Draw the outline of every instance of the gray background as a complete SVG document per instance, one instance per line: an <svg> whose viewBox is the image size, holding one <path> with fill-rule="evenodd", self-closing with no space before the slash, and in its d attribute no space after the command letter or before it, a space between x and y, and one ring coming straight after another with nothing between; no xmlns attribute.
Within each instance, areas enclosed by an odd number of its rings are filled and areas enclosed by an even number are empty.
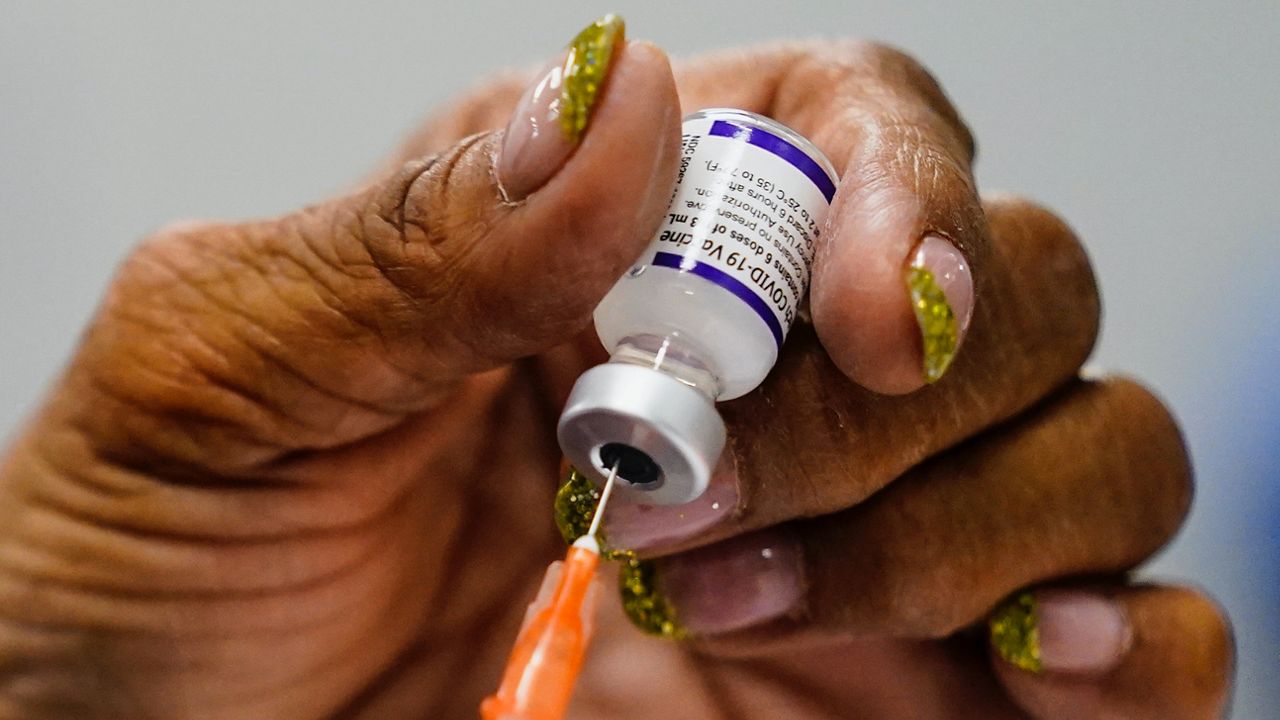
<svg viewBox="0 0 1280 720"><path fill-rule="evenodd" d="M1190 523L1153 569L1159 575L1190 579L1211 589L1233 613L1243 657L1236 717L1269 718L1280 704L1278 596L1280 431L1280 324L1274 279L1280 270L1280 99L1280 2L990 2L974 8L960 3L850 2L616 3L611 7L548 0L508 7L478 3L378 2L314 5L302 1L186 4L132 0L112 2L0 2L0 256L0 435L12 435L69 353L115 264L137 238L169 220L186 217L243 217L281 212L342 189L359 177L429 109L491 70L514 63L543 62L587 20L609 9L626 14L630 36L650 38L679 54L764 40L822 34L873 37L907 48L934 70L980 138L980 184L1030 195L1062 211L1084 237L1099 271L1106 303L1105 329L1094 366L1141 375L1178 411L1195 456L1201 485Z"/></svg>

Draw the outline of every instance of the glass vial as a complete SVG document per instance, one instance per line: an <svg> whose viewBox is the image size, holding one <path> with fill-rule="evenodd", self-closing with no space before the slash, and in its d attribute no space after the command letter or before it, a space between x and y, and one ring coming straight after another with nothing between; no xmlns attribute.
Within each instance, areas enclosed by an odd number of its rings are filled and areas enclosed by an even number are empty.
<svg viewBox="0 0 1280 720"><path fill-rule="evenodd" d="M707 109L686 117L682 129L682 152L676 186L666 215L649 247L597 307L594 326L612 361L587 371L577 382L558 425L561 447L576 466L598 480L618 463L621 495L649 504L677 504L696 499L704 490L725 443L725 428L713 403L741 396L758 386L773 366L806 290L818 234L837 185L833 166L811 142L774 120L739 109Z"/></svg>

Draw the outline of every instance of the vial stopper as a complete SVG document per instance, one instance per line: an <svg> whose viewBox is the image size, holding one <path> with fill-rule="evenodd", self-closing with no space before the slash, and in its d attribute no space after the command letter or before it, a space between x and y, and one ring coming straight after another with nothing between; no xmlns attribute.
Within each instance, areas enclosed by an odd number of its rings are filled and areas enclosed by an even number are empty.
<svg viewBox="0 0 1280 720"><path fill-rule="evenodd" d="M558 439L565 456L581 471L602 484L613 466L618 466L618 483L613 491L630 502L657 505L674 505L690 502L704 493L725 444L726 428L711 399L698 390L661 371L639 365L615 362L597 366L584 373L574 385L558 424Z"/></svg>

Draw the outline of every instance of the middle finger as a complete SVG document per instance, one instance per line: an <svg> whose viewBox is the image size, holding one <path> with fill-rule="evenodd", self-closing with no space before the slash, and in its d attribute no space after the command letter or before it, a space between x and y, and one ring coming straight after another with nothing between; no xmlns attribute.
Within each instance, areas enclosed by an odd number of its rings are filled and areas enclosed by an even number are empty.
<svg viewBox="0 0 1280 720"><path fill-rule="evenodd" d="M1085 254L1072 233L1054 215L1020 200L1002 199L987 203L992 246L980 303L963 352L944 380L905 397L880 396L855 385L832 363L810 327L795 327L775 370L758 391L721 406L729 431L730 444L705 496L685 506L615 505L605 521L608 540L615 547L656 554L703 544L798 517L824 515L857 504L924 459L1024 410L1073 378L1094 344L1098 327L1099 305L1096 286Z"/></svg>

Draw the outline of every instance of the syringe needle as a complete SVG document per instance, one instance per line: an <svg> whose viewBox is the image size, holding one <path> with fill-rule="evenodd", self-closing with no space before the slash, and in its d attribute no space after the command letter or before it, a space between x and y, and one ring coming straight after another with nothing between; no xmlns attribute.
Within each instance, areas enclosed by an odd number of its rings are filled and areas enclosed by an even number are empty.
<svg viewBox="0 0 1280 720"><path fill-rule="evenodd" d="M596 596L593 583L600 557L600 549L597 537L605 510L618 474L616 463L608 475L587 533L576 540L570 548L564 561L553 563L544 580L544 589L526 615L526 621L514 646L498 691L481 704L481 717L485 720L560 720L563 716L576 681L591 632L591 622Z"/></svg>
<svg viewBox="0 0 1280 720"><path fill-rule="evenodd" d="M621 462L617 462L611 469L603 489L588 530L586 535L594 539L597 537L598 533L607 503L611 495Z"/></svg>

